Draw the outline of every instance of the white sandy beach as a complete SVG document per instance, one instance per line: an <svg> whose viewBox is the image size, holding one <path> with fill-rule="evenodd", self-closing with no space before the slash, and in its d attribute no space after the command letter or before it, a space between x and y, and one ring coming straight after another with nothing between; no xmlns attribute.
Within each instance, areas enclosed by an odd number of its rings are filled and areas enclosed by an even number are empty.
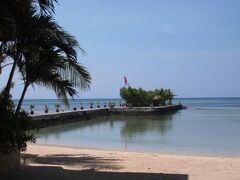
<svg viewBox="0 0 240 180"><path fill-rule="evenodd" d="M22 159L23 169L16 174L8 177L10 179L17 176L20 179L91 179L167 179L200 180L240 180L240 157L216 157L196 156L176 155L172 155L153 153L131 152L89 149L66 147L40 145L36 144L29 144L27 152L22 153Z"/></svg>

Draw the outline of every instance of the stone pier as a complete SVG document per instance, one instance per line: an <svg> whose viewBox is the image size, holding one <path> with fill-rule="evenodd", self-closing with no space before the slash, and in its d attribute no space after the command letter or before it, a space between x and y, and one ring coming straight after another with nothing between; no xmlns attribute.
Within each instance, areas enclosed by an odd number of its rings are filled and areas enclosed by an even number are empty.
<svg viewBox="0 0 240 180"><path fill-rule="evenodd" d="M130 108L126 107L104 108L90 109L82 110L70 111L55 113L50 113L41 115L37 115L33 116L33 117L36 122L38 127L40 128L52 126L69 123L74 122L89 120L96 117L103 116L109 116L113 115L122 116L136 116L155 115L159 115L171 112L174 112L183 109L183 105L171 105L167 106L163 106L151 108L152 107L136 107Z"/></svg>

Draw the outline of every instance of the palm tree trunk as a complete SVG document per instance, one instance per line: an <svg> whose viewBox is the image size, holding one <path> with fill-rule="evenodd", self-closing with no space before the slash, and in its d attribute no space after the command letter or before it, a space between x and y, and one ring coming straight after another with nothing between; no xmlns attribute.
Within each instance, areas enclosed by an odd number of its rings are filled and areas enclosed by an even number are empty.
<svg viewBox="0 0 240 180"><path fill-rule="evenodd" d="M27 87L28 89L29 84L27 81L24 86L24 87L21 97L19 101L16 109L15 114L16 115L20 112L21 106L26 93Z"/></svg>
<svg viewBox="0 0 240 180"><path fill-rule="evenodd" d="M17 63L17 60L14 60L14 62L9 76L7 84L5 90L5 98L7 98L9 96L12 82L13 78Z"/></svg>

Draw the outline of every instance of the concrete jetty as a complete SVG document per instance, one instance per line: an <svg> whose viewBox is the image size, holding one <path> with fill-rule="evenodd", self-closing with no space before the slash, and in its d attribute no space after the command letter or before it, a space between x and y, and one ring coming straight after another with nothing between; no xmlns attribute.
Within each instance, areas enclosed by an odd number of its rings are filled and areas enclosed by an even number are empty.
<svg viewBox="0 0 240 180"><path fill-rule="evenodd" d="M96 117L103 116L101 117L114 115L121 116L138 116L155 115L159 115L180 110L184 108L183 106L179 104L180 105L173 105L154 107L131 107L133 108L125 107L103 108L91 109L79 110L62 112L54 113L49 113L40 115L36 115L32 116L35 121L37 124L38 128L40 128L58 125L63 124L80 121L89 120Z"/></svg>

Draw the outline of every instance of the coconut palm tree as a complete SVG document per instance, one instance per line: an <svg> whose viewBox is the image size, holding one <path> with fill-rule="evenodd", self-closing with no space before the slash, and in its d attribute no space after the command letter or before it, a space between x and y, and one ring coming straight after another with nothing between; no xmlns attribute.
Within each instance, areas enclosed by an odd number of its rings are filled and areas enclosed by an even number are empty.
<svg viewBox="0 0 240 180"><path fill-rule="evenodd" d="M58 3L57 0L1 0L0 3L0 25L1 23L0 30L0 41L15 41L17 33L22 29L18 29L20 28L24 28L23 24L21 25L22 20L25 20L21 17L27 16L25 15L31 10L35 11L35 15L52 15L54 12L55 4Z"/></svg>
<svg viewBox="0 0 240 180"><path fill-rule="evenodd" d="M167 103L172 104L172 101L175 96L176 96L172 90L170 89L166 89L165 92L165 99L169 102Z"/></svg>
<svg viewBox="0 0 240 180"><path fill-rule="evenodd" d="M35 46L25 51L24 54L25 59L19 63L19 67L22 77L24 81L24 88L15 113L18 113L20 109L23 100L27 89L31 85L36 85L45 86L49 88L54 90L58 98L62 100L65 104L65 105L69 106L68 100L68 96L73 97L78 93L73 87L80 87L81 89L85 89L89 88L90 76L85 67L78 63L75 58L76 58L75 51L74 47L69 46L69 50L73 52L68 54L58 53L62 51L60 48L56 49L55 44L49 41L50 50L46 50Z"/></svg>
<svg viewBox="0 0 240 180"><path fill-rule="evenodd" d="M71 86L78 86L82 89L85 89L89 87L90 80L90 76L83 66L77 62L77 48L84 52L79 46L77 40L69 34L62 29L54 20L50 15L38 15L36 9L30 8L29 12L20 12L25 16L24 27L32 27L30 28L22 28L20 32L18 32L17 37L17 41L12 43L8 42L2 43L2 49L7 49L7 54L14 60L11 72L8 81L5 94L9 94L10 89L8 87L12 80L15 69L17 66L22 74L24 82L26 83L21 97L17 109L16 113L19 112L22 100L29 85L34 83L37 78L30 80L27 76L31 75L31 70L27 70L27 65L34 69L33 65L36 66L38 65L33 61L39 62L40 55L45 58L48 58L48 61L44 60L44 63L48 64L50 60L53 61L54 57L59 63L51 64L55 72L54 78L56 75L56 68L58 68L58 74L62 78L55 79L55 83L58 83L58 89L59 87L59 81L63 84L69 88L71 82ZM57 96L62 98L65 102L66 105L68 105L66 92L64 96L62 90L61 93L57 92ZM50 68L51 66L45 66L45 68ZM56 86L54 86L55 92L56 90ZM74 94L70 93L69 95L71 96ZM37 75L37 73L33 74Z"/></svg>
<svg viewBox="0 0 240 180"><path fill-rule="evenodd" d="M26 131L32 128L31 119L24 111L19 112L23 100L28 87L31 85L38 85L45 86L55 91L58 97L67 102L67 96L73 97L77 92L75 87L79 87L83 89L89 88L90 79L90 75L82 65L77 62L77 50L79 46L76 40L59 26L52 17L54 10L54 4L58 0L0 0L0 72L3 67L9 64L12 66L6 86L0 96L0 111L1 117L0 130L1 134L0 138L1 144L0 152L12 152L16 150L26 150L26 141L35 141L34 135ZM14 115L14 104L11 99L10 90L14 74L17 68L21 73L24 84L24 88L16 110Z"/></svg>
<svg viewBox="0 0 240 180"><path fill-rule="evenodd" d="M13 77L16 69L20 71L25 84L21 97L14 115L18 115L23 100L28 87L31 85L38 85L45 86L54 90L59 98L61 98L68 106L67 96L73 97L78 92L73 87L80 87L80 89L86 89L89 87L90 79L90 75L82 65L77 62L77 49L79 49L78 42L69 34L62 29L55 21L52 17L52 13L54 13L54 3L57 0L0 0L0 69L7 64L1 65L11 59L12 67L6 86L4 90L3 101L8 100ZM80 48L83 53L84 51Z"/></svg>
<svg viewBox="0 0 240 180"><path fill-rule="evenodd" d="M24 34L27 35L27 31L32 28L28 24L31 20L32 16L45 15L51 15L54 11L54 3L57 3L57 0L1 0L0 3L0 71L4 66L2 65L7 56L12 57L13 63L12 67L5 90L6 98L9 94L12 81L14 74L18 62L23 57L21 52L22 48L21 44L25 41ZM9 55L9 49L5 47L11 46L11 52Z"/></svg>

